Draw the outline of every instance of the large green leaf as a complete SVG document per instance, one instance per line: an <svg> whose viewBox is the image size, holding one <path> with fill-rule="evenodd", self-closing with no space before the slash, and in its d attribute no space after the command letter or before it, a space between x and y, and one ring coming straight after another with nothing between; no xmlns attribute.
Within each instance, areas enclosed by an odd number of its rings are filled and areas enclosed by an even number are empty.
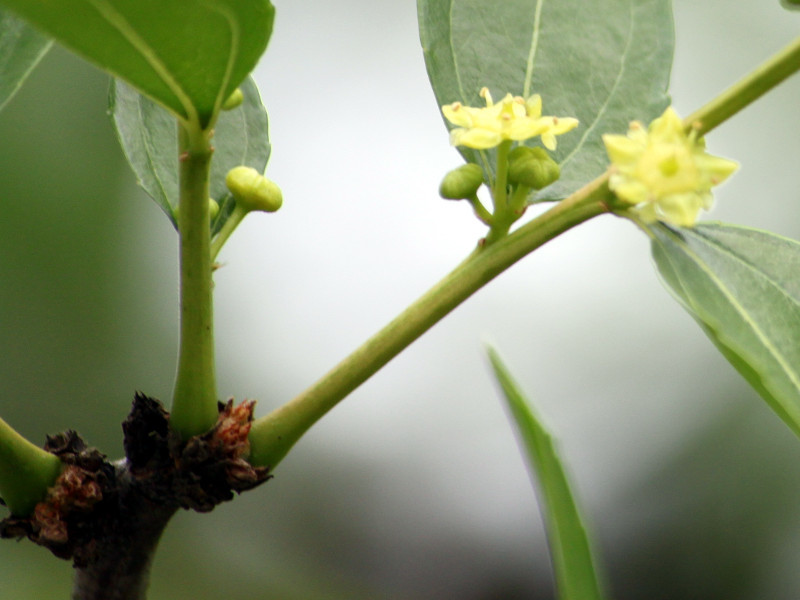
<svg viewBox="0 0 800 600"><path fill-rule="evenodd" d="M508 93L526 97L537 92L543 96L544 114L579 118L579 128L560 137L554 157L562 165L561 179L538 195L538 199L560 199L605 171L608 161L600 135L611 132L624 133L630 121L636 119L648 122L660 114L670 102L666 92L669 80L674 40L670 0L448 0L418 0L420 34L429 76L439 105L458 101L469 106L483 106L478 90L488 86L496 100ZM482 164L492 177L492 152L459 149L467 160Z"/></svg>
<svg viewBox="0 0 800 600"><path fill-rule="evenodd" d="M533 412L517 385L495 351L489 347L488 352L490 360L522 442L541 500L541 508L547 528L548 538L560 599L565 600L599 600L604 598L597 570L592 555L590 541L553 438Z"/></svg>
<svg viewBox="0 0 800 600"><path fill-rule="evenodd" d="M110 94L110 108L117 134L125 154L141 185L177 226L176 217L179 197L177 123L173 115L123 82L114 80ZM244 96L243 104L231 111L223 111L218 118L213 139L214 149L210 179L210 196L220 204L220 211L212 226L212 233L217 233L233 209L234 201L225 184L225 175L232 168L240 165L251 166L263 174L270 154L267 115L255 83L250 77L240 85Z"/></svg>
<svg viewBox="0 0 800 600"><path fill-rule="evenodd" d="M759 393L796 434L800 435L800 243L764 231L722 224L707 224L690 229L673 229L663 225L653 227L652 251L656 264L665 283L722 353Z"/></svg>
<svg viewBox="0 0 800 600"><path fill-rule="evenodd" d="M271 33L275 10L268 0L1 0L3 4L49 35L100 67L123 79L182 118L206 127L224 101L252 70L265 48Z"/></svg>
<svg viewBox="0 0 800 600"><path fill-rule="evenodd" d="M34 30L24 21L0 7L0 110L10 100L20 87L29 74L47 52L52 43L47 37Z"/></svg>

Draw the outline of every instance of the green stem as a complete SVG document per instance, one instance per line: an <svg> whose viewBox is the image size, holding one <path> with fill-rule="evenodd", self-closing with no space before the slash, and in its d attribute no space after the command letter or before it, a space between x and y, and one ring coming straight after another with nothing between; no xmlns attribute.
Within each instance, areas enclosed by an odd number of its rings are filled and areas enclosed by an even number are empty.
<svg viewBox="0 0 800 600"><path fill-rule="evenodd" d="M440 320L479 289L520 259L570 228L607 211L605 200L609 195L605 174L516 231L491 245L482 245L447 276L311 387L288 403L254 422L249 437L251 445L250 461L255 465L274 468L296 442L313 424L350 393Z"/></svg>
<svg viewBox="0 0 800 600"><path fill-rule="evenodd" d="M497 147L496 178L492 189L493 207L493 214L490 229L485 239L486 244L490 245L507 235L514 220L509 212L507 192L508 180L508 157L512 141L506 140Z"/></svg>
<svg viewBox="0 0 800 600"><path fill-rule="evenodd" d="M475 214L485 225L491 226L493 218L491 213L485 208L477 196L476 194L471 197L468 200L473 208Z"/></svg>
<svg viewBox="0 0 800 600"><path fill-rule="evenodd" d="M528 202L528 196L532 189L533 188L521 184L517 184L513 192L509 205L510 209L516 218L519 218L522 214L527 206Z"/></svg>
<svg viewBox="0 0 800 600"><path fill-rule="evenodd" d="M44 499L48 488L52 486L62 469L62 463L58 457L32 444L7 424L4 420L0 419L0 495L14 516L27 516L32 512L36 504Z"/></svg>
<svg viewBox="0 0 800 600"><path fill-rule="evenodd" d="M211 254L211 260L214 261L227 240L246 216L248 212L242 208L237 204L234 208L229 217L225 222L220 230L211 242L210 250Z"/></svg>
<svg viewBox="0 0 800 600"><path fill-rule="evenodd" d="M699 124L698 135L702 136L750 104L800 69L800 38L798 38L742 79L686 119L687 124Z"/></svg>
<svg viewBox="0 0 800 600"><path fill-rule="evenodd" d="M506 210L507 202L508 156L511 145L511 140L505 140L499 144L497 148L496 177L492 192L494 203L494 215Z"/></svg>
<svg viewBox="0 0 800 600"><path fill-rule="evenodd" d="M212 153L209 131L200 129L189 124L181 124L179 132L180 162L180 191L178 215L178 226L180 238L180 346L170 423L172 428L184 439L202 433L214 425L218 414L214 356L212 280L209 216L209 176Z"/></svg>

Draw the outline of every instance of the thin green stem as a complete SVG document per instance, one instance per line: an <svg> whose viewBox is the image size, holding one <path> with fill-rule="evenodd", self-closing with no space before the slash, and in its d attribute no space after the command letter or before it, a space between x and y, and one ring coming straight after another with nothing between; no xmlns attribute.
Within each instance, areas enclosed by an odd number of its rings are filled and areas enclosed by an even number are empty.
<svg viewBox="0 0 800 600"><path fill-rule="evenodd" d="M752 72L687 118L685 123L697 126L699 136L704 135L772 89L800 69L800 37L766 61Z"/></svg>
<svg viewBox="0 0 800 600"><path fill-rule="evenodd" d="M478 195L474 195L467 199L470 203L477 218L482 221L485 225L491 226L493 219L492 215L483 205L477 196Z"/></svg>
<svg viewBox="0 0 800 600"><path fill-rule="evenodd" d="M497 146L496 177L492 192L494 203L494 214L496 215L506 210L507 202L508 156L512 142L506 139Z"/></svg>
<svg viewBox="0 0 800 600"><path fill-rule="evenodd" d="M178 215L178 226L180 238L180 347L170 424L184 439L202 433L214 425L218 414L214 356L212 283L209 216L209 176L212 153L209 131L196 128L189 124L182 124L179 131L180 163L180 191Z"/></svg>
<svg viewBox="0 0 800 600"><path fill-rule="evenodd" d="M490 245L507 235L514 220L510 214L508 203L508 157L512 141L506 140L497 147L496 178L492 189L493 205L493 214L489 232L486 237L486 244Z"/></svg>
<svg viewBox="0 0 800 600"><path fill-rule="evenodd" d="M14 516L28 516L38 502L44 499L48 488L52 486L62 469L62 463L58 457L29 442L0 418L0 495Z"/></svg>
<svg viewBox="0 0 800 600"><path fill-rule="evenodd" d="M211 242L210 250L211 254L211 261L214 261L227 240L242 221L248 212L242 208L237 204L220 230Z"/></svg>
<svg viewBox="0 0 800 600"><path fill-rule="evenodd" d="M605 200L609 196L605 174L516 231L493 244L480 246L447 276L311 387L288 403L254 422L250 434L251 452L250 461L256 465L274 468L306 430L339 402L409 345L475 292L523 257L570 228L607 211Z"/></svg>
<svg viewBox="0 0 800 600"><path fill-rule="evenodd" d="M532 189L532 188L518 183L513 192L509 205L510 209L518 219L527 206L527 202L528 196Z"/></svg>

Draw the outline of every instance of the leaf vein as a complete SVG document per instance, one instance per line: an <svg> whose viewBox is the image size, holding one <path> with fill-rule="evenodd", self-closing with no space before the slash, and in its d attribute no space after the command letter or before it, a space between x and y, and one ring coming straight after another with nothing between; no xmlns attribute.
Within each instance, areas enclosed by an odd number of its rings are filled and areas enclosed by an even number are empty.
<svg viewBox="0 0 800 600"><path fill-rule="evenodd" d="M536 54L538 49L538 45L541 22L541 14L544 3L544 0L537 0L535 11L534 22L530 46L526 68L526 73L523 88L523 97L528 98L530 93Z"/></svg>
<svg viewBox="0 0 800 600"><path fill-rule="evenodd" d="M152 48L137 32L124 16L104 0L87 0L108 24L119 32L135 49L150 66L167 87L174 93L183 106L187 117L191 121L198 121L198 116L190 98L183 88L174 78L167 67Z"/></svg>
<svg viewBox="0 0 800 600"><path fill-rule="evenodd" d="M628 27L625 47L620 57L620 67L617 76L605 101L596 114L595 119L584 132L575 148L561 161L560 165L566 165L581 149L590 135L598 125L607 111L612 99L615 95L622 81L626 68L626 62L632 47L632 42L634 35L634 21L635 21L633 4L629 1L629 14Z"/></svg>

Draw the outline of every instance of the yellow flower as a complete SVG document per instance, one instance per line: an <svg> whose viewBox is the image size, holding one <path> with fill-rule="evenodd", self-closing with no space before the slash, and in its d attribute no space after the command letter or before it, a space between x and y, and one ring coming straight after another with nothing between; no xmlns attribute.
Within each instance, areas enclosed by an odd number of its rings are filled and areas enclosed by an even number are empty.
<svg viewBox="0 0 800 600"><path fill-rule="evenodd" d="M442 111L446 119L458 127L450 132L450 143L455 146L464 146L475 149L486 149L494 147L507 140L521 141L540 135L542 142L550 151L556 148L556 135L560 135L576 127L579 122L573 118L561 118L541 115L542 101L538 94L526 99L508 94L498 103L494 103L488 89L484 87L480 92L486 103L486 107L478 108L465 106L458 102L443 106Z"/></svg>
<svg viewBox="0 0 800 600"><path fill-rule="evenodd" d="M626 136L605 134L603 138L612 166L609 187L621 201L632 206L645 223L660 220L679 226L693 226L701 209L709 210L712 203L711 188L728 178L739 166L733 161L708 154L702 139L697 139L694 131L687 134L678 114L670 107L646 129L640 122L632 122Z"/></svg>

